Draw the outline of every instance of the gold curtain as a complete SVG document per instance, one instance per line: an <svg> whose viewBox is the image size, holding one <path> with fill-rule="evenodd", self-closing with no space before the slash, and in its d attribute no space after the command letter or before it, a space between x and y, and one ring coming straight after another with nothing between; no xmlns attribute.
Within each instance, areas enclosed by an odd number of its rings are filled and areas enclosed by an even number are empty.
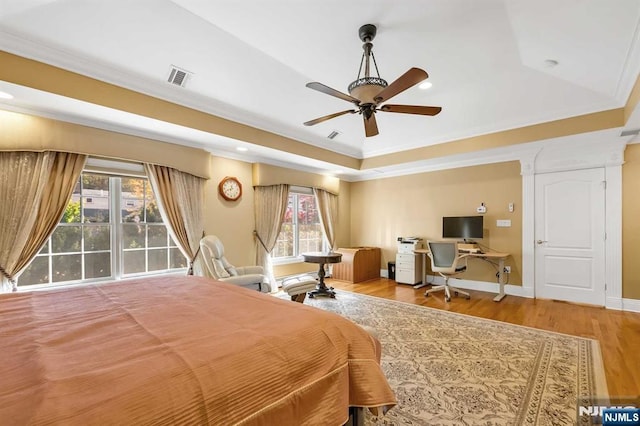
<svg viewBox="0 0 640 426"><path fill-rule="evenodd" d="M51 234L61 218L86 159L84 155L50 152L15 152L0 152L0 230L0 268L1 280L0 291L15 291L17 287L16 280L20 273L31 261Z"/></svg>
<svg viewBox="0 0 640 426"><path fill-rule="evenodd" d="M256 264L263 267L271 288L271 292L276 292L277 288L270 254L275 246L282 224L288 201L289 185L285 184L265 186L254 186L255 223L256 227L254 233L257 239L256 260Z"/></svg>
<svg viewBox="0 0 640 426"><path fill-rule="evenodd" d="M172 236L189 262L189 275L203 275L201 260L199 258L199 243L204 233L204 191L205 179L164 166L145 164L145 169L149 178L154 192L157 198L162 217Z"/></svg>
<svg viewBox="0 0 640 426"><path fill-rule="evenodd" d="M37 216L26 245L23 249L16 270L21 271L27 267L54 231L64 213L75 186L86 162L87 156L80 154L57 152L54 158L49 177L40 200Z"/></svg>
<svg viewBox="0 0 640 426"><path fill-rule="evenodd" d="M322 225L330 247L331 252L335 249L336 229L338 214L338 196L322 189L317 188L313 188L314 194L320 215Z"/></svg>

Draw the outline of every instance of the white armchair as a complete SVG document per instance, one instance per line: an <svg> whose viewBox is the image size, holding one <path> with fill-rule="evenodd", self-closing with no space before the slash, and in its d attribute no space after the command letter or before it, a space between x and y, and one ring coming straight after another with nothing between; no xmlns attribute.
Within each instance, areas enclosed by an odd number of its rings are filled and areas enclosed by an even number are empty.
<svg viewBox="0 0 640 426"><path fill-rule="evenodd" d="M269 292L271 287L265 280L264 270L262 266L244 266L236 267L227 261L224 255L224 246L218 237L213 235L209 235L202 238L200 242L200 246L205 266L205 273L209 276L220 281L227 282L245 287L252 287L257 286L257 290Z"/></svg>

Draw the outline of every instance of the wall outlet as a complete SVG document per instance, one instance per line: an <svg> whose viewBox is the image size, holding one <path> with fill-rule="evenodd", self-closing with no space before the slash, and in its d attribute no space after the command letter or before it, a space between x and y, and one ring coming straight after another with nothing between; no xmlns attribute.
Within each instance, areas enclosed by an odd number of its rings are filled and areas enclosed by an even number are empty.
<svg viewBox="0 0 640 426"><path fill-rule="evenodd" d="M504 273L511 273L511 267L509 266L505 266L504 269Z"/></svg>
<svg viewBox="0 0 640 426"><path fill-rule="evenodd" d="M499 227L511 227L511 220L497 220L496 224L498 228Z"/></svg>

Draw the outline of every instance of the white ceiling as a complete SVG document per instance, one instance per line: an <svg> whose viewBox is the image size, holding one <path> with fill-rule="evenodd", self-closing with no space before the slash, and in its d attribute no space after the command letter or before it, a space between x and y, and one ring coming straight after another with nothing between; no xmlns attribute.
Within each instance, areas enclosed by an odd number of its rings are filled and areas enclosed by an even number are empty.
<svg viewBox="0 0 640 426"><path fill-rule="evenodd" d="M0 49L48 63L357 158L375 156L624 106L640 70L640 0L405 0L399 3L386 0L297 0L173 0L0 0ZM205 148L219 154L250 161L265 160L279 165L295 164L327 171L336 166L189 129L0 82L0 90L13 92L15 99L1 102L4 108L19 110ZM411 67L425 68L434 86L428 90L412 88L393 98L393 103L442 106L443 111L434 117L379 112L377 118L380 135L365 139L361 116L347 115L307 128L302 122L349 108L351 104L304 87L307 82L318 81L343 92L357 76L362 51L357 28L369 22L379 27L373 49L381 75L390 83ZM175 87L166 82L172 64L194 73L186 88ZM333 129L341 133L335 140L325 138ZM251 148L247 153L236 153L238 144ZM558 66L549 67L546 60L558 61Z"/></svg>

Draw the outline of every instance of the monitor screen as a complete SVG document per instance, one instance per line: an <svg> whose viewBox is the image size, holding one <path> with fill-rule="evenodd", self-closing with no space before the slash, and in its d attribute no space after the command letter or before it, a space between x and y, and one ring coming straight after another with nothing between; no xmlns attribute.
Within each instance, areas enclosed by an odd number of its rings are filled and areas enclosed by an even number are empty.
<svg viewBox="0 0 640 426"><path fill-rule="evenodd" d="M469 239L483 239L483 216L465 216L463 217L443 217L442 236L444 238Z"/></svg>

